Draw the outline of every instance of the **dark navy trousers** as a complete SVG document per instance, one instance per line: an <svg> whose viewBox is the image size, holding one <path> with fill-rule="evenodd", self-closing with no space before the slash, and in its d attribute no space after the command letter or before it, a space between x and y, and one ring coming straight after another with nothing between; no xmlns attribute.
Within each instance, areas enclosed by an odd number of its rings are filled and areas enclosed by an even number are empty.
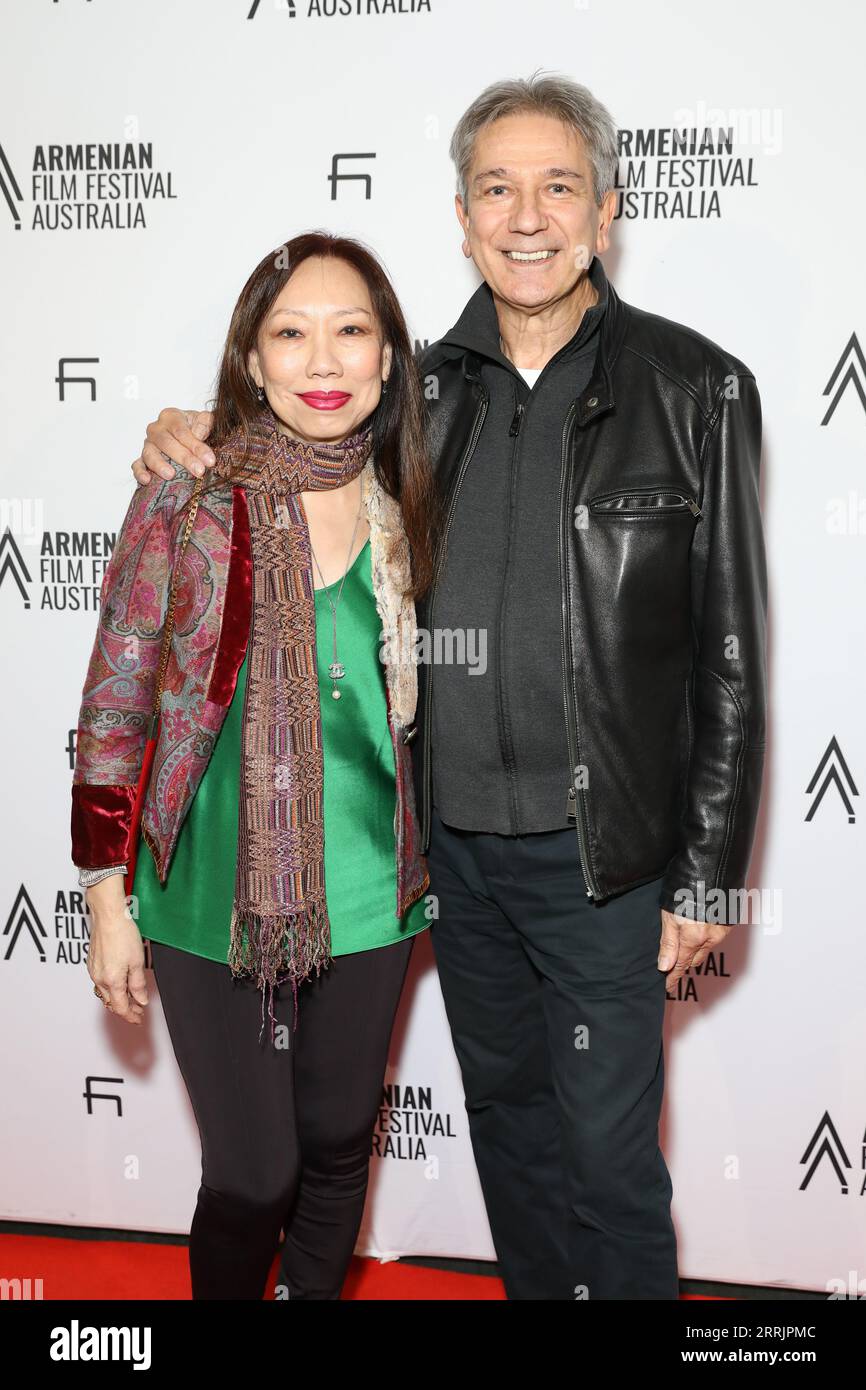
<svg viewBox="0 0 866 1390"><path fill-rule="evenodd" d="M509 1299L678 1299L676 1243L670 1210L672 1183L657 1137L664 1076L663 1035L666 975L657 968L660 931L659 879L597 904L586 896L575 829L516 836L461 831L445 826L434 811L429 859L431 890L438 900L432 940L453 1040L462 1075L471 1140L501 1272Z"/></svg>

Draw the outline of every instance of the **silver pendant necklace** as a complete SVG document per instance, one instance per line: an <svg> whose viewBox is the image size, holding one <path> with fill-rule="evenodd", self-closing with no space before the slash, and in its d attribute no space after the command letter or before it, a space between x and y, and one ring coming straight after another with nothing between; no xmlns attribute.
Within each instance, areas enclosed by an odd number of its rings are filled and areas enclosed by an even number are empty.
<svg viewBox="0 0 866 1390"><path fill-rule="evenodd" d="M338 689L336 682L345 677L345 666L339 661L337 647L337 609L349 567L349 560L351 556L363 506L363 490L348 550L346 564L337 595L336 602L332 601L329 589L325 584L324 577L315 555L310 538L310 550L332 613L332 629L333 639L332 652L333 658L328 668L328 674L332 681L332 698L339 701L342 692Z"/></svg>

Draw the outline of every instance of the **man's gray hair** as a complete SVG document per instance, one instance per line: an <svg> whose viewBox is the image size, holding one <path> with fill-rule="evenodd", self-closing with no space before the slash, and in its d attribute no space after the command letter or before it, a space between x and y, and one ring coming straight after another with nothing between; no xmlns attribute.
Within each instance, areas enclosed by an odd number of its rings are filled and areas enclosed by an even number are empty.
<svg viewBox="0 0 866 1390"><path fill-rule="evenodd" d="M582 136L593 170L593 191L596 204L600 205L606 193L615 188L618 169L617 127L607 108L585 87L563 76L555 75L543 76L533 73L529 78L498 81L486 87L461 117L452 135L449 152L457 170L457 187L464 204L468 206L468 177L477 136L483 127L500 118L524 112L536 112L558 118Z"/></svg>

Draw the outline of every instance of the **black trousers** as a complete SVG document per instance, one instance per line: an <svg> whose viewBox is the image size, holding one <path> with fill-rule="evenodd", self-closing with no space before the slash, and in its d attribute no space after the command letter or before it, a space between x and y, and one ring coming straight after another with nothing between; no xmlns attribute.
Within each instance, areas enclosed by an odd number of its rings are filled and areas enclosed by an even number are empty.
<svg viewBox="0 0 866 1390"><path fill-rule="evenodd" d="M574 829L515 837L446 828L434 811L429 859L432 891L439 900L432 941L454 1044L462 1074L471 1139L502 1276L510 1299L677 1299L678 1289L675 1235L670 1214L671 1180L657 1139L663 1089L663 1027L666 976L657 968L660 920L658 879L596 905L586 895Z"/></svg>
<svg viewBox="0 0 866 1390"><path fill-rule="evenodd" d="M261 1300L282 1227L286 1233L276 1297L307 1300L338 1299L355 1244L366 1197L371 1138L381 1097L391 1030L414 939L408 938L393 945L335 958L327 969L299 987L296 1031L291 987L282 985L274 996L274 1011L289 1047L271 1045L268 1018L260 1044L261 996L252 979L234 980L228 966L160 943L151 942L153 965L171 1041L198 1124L202 1149L202 1177L191 1227L189 1256L193 1299Z"/></svg>

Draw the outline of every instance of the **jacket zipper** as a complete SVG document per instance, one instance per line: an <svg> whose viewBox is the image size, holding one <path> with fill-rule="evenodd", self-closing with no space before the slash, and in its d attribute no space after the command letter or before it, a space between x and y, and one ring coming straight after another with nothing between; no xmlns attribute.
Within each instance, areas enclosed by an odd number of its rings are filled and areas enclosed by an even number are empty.
<svg viewBox="0 0 866 1390"><path fill-rule="evenodd" d="M435 633L434 613L435 591L439 578L447 539L462 480L475 447L489 405L489 396L483 383L479 382L483 394L477 410L469 440L460 462L448 505L431 584L428 607L429 633ZM429 845L431 822L432 784L431 751L431 706L434 663L430 662L428 671L424 703L423 797L421 837L422 853L427 851L423 848Z"/></svg>
<svg viewBox="0 0 866 1390"><path fill-rule="evenodd" d="M604 494L591 500L590 510L609 512L614 515L652 515L654 511L679 510L681 508L652 508L646 507L637 509L617 508L599 508L595 504L616 498L628 499L640 497L654 497L673 496L678 498L682 506L688 508L696 518L702 515L701 509L693 498L672 489L652 489L644 491L637 489L631 492L619 492Z"/></svg>
<svg viewBox="0 0 866 1390"><path fill-rule="evenodd" d="M574 816L587 897L593 899L599 897L598 886L589 857L585 797L585 788L581 788L581 797L577 798L577 790L574 784L575 770L580 763L579 734L573 658L571 605L566 556L566 544L570 544L571 513L569 504L570 486L573 471L569 457L569 447L576 404L572 402L563 428L562 443L559 546L562 610L562 638L563 690L570 763L572 771L567 798L567 817ZM565 528L569 528L567 542Z"/></svg>
<svg viewBox="0 0 866 1390"><path fill-rule="evenodd" d="M497 626L497 687L496 691L500 752L508 783L509 799L514 834L520 833L519 809L516 789L515 766L513 746L506 717L505 684L503 667L505 648L505 617L508 571L515 514L515 494L520 443L518 438L525 410L522 402L517 402L509 429L509 437L517 440L512 451L509 490L507 537L502 591L500 596Z"/></svg>

